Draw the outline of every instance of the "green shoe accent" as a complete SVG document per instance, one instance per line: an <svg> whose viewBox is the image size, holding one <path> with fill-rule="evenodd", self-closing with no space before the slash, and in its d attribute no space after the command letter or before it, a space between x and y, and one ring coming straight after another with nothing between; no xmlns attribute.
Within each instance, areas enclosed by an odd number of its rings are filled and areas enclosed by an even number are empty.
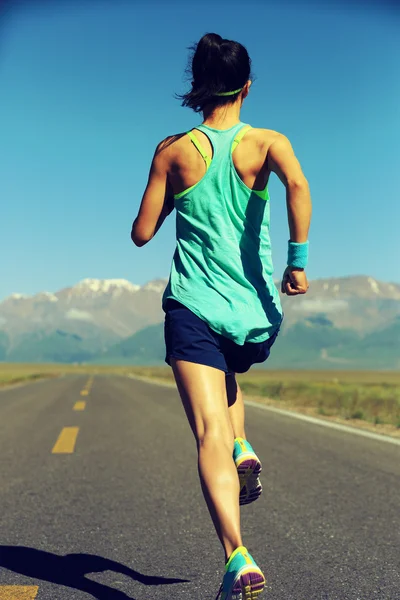
<svg viewBox="0 0 400 600"><path fill-rule="evenodd" d="M247 551L246 547L242 546L240 546L232 553L227 562L225 566L225 570L228 571L229 567L229 566L236 556L238 554L241 552L243 553L247 553Z"/></svg>

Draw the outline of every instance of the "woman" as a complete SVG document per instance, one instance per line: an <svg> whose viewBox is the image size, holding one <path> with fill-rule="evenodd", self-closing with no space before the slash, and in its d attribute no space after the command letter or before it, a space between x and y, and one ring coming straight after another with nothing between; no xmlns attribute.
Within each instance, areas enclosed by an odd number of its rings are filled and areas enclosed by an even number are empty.
<svg viewBox="0 0 400 600"><path fill-rule="evenodd" d="M305 271L308 255L308 234L311 211L311 204L308 184L288 139L276 131L254 128L240 122L240 109L251 87L250 60L246 49L239 43L224 39L216 34L205 34L195 47L192 59L192 89L182 97L183 105L203 114L203 123L186 134L175 135L161 142L155 152L147 185L131 236L136 246L142 246L154 236L168 214L175 208L177 243L168 284L164 294L166 362L171 365L183 404L197 443L199 475L206 503L225 552L226 570L220 592L222 600L257 598L265 586L264 575L244 546L241 537L239 504L251 503L261 495L260 477L261 463L245 436L243 398L234 374L247 371L252 364L266 361L281 325L282 311L278 292L273 282L269 228L269 197L267 187L270 173L275 172L286 187L289 229L288 264L282 279L281 291L289 295L305 294L308 288Z"/></svg>

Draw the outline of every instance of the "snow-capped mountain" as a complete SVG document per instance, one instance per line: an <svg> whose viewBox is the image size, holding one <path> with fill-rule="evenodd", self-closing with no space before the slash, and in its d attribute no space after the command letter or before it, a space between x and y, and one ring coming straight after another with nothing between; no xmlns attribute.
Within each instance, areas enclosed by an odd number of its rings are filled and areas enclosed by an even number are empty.
<svg viewBox="0 0 400 600"><path fill-rule="evenodd" d="M123 279L107 279L103 280L97 279L89 279L89 278L81 281L73 287L69 289L71 296L77 295L92 296L92 297L99 294L111 294L115 296L120 295L124 292L134 293L141 289L141 287Z"/></svg>
<svg viewBox="0 0 400 600"><path fill-rule="evenodd" d="M8 336L11 342L20 335L39 330L45 332L60 329L68 333L75 334L85 337L92 336L113 340L131 335L144 326L162 321L162 311L160 301L161 294L166 284L166 280L156 280L140 286L123 279L84 279L75 285L53 293L43 292L30 296L23 294L13 294L0 303L0 327Z"/></svg>

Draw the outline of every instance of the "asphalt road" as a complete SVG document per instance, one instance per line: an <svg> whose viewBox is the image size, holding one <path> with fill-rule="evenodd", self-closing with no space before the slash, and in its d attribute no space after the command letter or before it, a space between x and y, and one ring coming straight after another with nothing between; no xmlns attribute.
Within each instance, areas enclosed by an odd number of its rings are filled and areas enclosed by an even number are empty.
<svg viewBox="0 0 400 600"><path fill-rule="evenodd" d="M62 600L66 599L133 600L214 600L223 571L223 557L203 501L197 477L195 444L175 390L125 378L96 376L92 387L85 377L71 377L33 384L0 392L0 600ZM250 406L247 410L248 436L263 461L264 495L255 503L242 509L244 541L267 575L266 600L400 600L400 447L391 444L319 426ZM70 452L55 453L57 439L66 426L70 428L58 449ZM87 403L83 410L73 410L77 401ZM88 395L80 394L89 383Z"/></svg>

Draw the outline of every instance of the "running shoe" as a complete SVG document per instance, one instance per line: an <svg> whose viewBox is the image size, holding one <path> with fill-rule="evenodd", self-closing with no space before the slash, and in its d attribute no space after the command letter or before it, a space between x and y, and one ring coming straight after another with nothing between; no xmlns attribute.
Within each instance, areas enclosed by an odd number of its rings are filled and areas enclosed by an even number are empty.
<svg viewBox="0 0 400 600"><path fill-rule="evenodd" d="M229 559L225 567L225 573L221 587L217 596L216 600L257 600L265 586L265 577L245 547L239 547L233 553Z"/></svg>
<svg viewBox="0 0 400 600"><path fill-rule="evenodd" d="M262 487L259 476L262 470L262 466L260 461L249 442L241 438L235 438L233 457L238 471L240 484L240 494L239 499L240 505L248 504L258 499L262 492Z"/></svg>

